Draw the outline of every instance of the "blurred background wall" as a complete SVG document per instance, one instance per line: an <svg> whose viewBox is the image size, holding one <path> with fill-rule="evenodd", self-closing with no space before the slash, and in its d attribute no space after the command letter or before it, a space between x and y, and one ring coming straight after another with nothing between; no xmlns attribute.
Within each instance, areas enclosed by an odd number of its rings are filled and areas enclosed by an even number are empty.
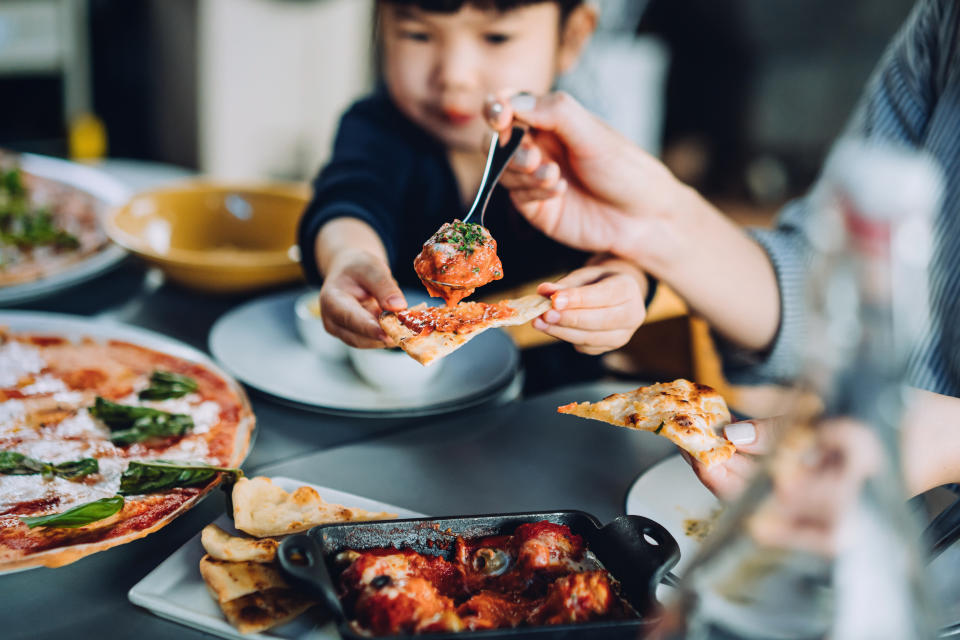
<svg viewBox="0 0 960 640"><path fill-rule="evenodd" d="M307 178L317 170L328 151L340 112L370 87L372 0L1 0L0 17L0 146L60 155L105 155L169 163L220 176L239 178ZM839 132L877 58L913 3L904 0L601 0L602 28L580 70L564 84L651 151L659 153L683 179L717 196L772 205L804 188L813 177L830 140Z"/></svg>

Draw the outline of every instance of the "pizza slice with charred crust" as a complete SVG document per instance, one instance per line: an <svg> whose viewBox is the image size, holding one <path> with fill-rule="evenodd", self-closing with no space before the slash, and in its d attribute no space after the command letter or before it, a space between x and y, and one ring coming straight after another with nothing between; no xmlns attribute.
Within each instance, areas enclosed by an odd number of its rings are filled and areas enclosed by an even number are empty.
<svg viewBox="0 0 960 640"><path fill-rule="evenodd" d="M399 312L383 312L380 317L380 323L385 332L406 352L423 365L428 365L461 347L470 340L489 328L525 324L550 309L552 304L550 299L539 295L531 295L494 304L475 302L462 302L452 307L429 307L424 303Z"/></svg>
<svg viewBox="0 0 960 640"><path fill-rule="evenodd" d="M689 453L702 463L708 465L727 460L735 451L735 446L717 431L732 420L723 397L711 387L681 379L672 382L656 384L625 393L613 394L596 403L573 403L559 407L558 412L601 421L624 427L652 432L667 438Z"/></svg>

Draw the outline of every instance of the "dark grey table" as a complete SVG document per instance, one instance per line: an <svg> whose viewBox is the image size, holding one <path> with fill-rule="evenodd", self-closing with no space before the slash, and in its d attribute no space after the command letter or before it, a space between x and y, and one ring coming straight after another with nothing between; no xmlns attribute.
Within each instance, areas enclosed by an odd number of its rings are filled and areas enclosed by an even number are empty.
<svg viewBox="0 0 960 640"><path fill-rule="evenodd" d="M461 416L450 417L383 437L312 454L262 468L263 474L287 476L354 493L432 515L475 514L508 511L579 509L592 513L605 522L623 513L625 494L638 474L677 450L666 440L651 434L623 429L556 413L557 406L573 401L597 400L612 392L625 390L626 384L593 383L565 388L498 408Z"/></svg>

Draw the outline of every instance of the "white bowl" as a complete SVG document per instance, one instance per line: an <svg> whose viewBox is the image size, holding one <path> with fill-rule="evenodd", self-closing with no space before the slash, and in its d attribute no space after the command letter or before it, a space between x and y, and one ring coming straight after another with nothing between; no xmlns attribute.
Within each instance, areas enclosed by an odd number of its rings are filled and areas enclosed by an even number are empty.
<svg viewBox="0 0 960 640"><path fill-rule="evenodd" d="M422 365L398 348L392 349L364 349L348 348L349 358L358 374L370 385L387 393L415 393L425 390L429 382L440 372L442 362L429 366Z"/></svg>
<svg viewBox="0 0 960 640"><path fill-rule="evenodd" d="M346 359L348 348L346 344L326 331L320 312L318 291L310 291L296 298L295 309L296 325L301 338L313 351L326 358L334 360Z"/></svg>

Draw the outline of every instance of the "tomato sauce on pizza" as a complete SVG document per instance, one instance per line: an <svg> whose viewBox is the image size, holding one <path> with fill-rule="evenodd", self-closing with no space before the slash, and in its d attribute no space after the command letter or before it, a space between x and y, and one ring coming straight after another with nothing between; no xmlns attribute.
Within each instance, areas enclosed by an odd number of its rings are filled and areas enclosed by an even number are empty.
<svg viewBox="0 0 960 640"><path fill-rule="evenodd" d="M461 303L455 307L429 307L423 308L417 307L396 313L400 320L407 328L419 335L428 335L435 331L447 333L464 333L479 325L495 320L509 318L515 310L504 302L493 304L474 302Z"/></svg>

